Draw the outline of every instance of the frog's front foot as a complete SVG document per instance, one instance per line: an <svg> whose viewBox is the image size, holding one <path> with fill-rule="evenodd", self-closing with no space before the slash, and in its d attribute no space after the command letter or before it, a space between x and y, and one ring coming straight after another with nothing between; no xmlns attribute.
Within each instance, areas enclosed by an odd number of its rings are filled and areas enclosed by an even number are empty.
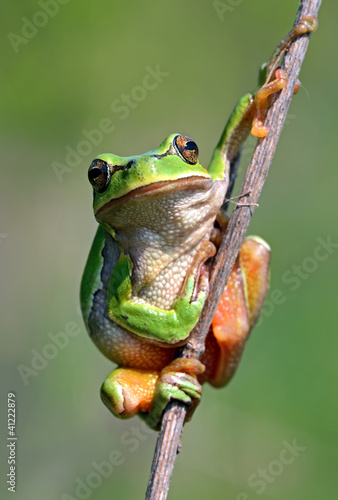
<svg viewBox="0 0 338 500"><path fill-rule="evenodd" d="M177 358L162 370L156 385L153 404L149 413L144 415L144 417L149 426L155 429L159 428L163 411L168 403L173 399L178 400L190 406L187 414L186 420L190 420L192 415L200 400L202 388L196 377L206 369L200 361L195 359Z"/></svg>
<svg viewBox="0 0 338 500"><path fill-rule="evenodd" d="M292 41L302 35L310 33L314 31L318 28L318 19L313 16L307 15L302 17L299 21L280 43L277 48L270 62L262 66L261 71L266 72L267 79L262 87L256 93L254 97L255 115L253 120L251 132L254 137L263 138L270 132L263 124L270 101L270 96L275 93L281 90L286 86L288 77L287 73L278 66L280 60L284 55L286 50ZM301 85L298 79L294 89L294 94L297 92Z"/></svg>

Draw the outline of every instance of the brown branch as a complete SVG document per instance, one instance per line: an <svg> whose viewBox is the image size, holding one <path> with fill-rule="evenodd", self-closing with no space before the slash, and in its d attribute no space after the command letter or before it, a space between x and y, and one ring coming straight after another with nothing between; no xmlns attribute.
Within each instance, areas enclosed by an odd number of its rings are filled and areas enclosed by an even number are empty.
<svg viewBox="0 0 338 500"><path fill-rule="evenodd" d="M188 343L181 349L180 356L190 358L199 358L204 350L204 341L221 296L234 264L267 175L282 129L292 97L294 88L309 42L309 35L304 35L292 42L283 62L283 67L289 76L287 86L274 98L266 116L265 124L271 132L263 139L258 142L241 189L240 200L233 211L227 230L217 254L210 278L210 289L207 302L202 312L200 319L191 336ZM166 500L172 472L187 409L183 403L176 401L171 401L167 406L163 414L162 425L157 442L149 481L145 500ZM317 16L322 0L301 0L297 16L296 22L305 15Z"/></svg>

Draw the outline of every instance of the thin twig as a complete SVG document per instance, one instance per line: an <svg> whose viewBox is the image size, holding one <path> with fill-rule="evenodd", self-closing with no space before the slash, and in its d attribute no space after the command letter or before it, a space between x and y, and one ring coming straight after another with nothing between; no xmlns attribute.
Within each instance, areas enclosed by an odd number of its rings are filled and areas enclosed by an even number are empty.
<svg viewBox="0 0 338 500"><path fill-rule="evenodd" d="M265 124L270 131L266 138L258 141L239 196L241 201L234 209L221 245L218 251L210 277L210 289L207 302L202 312L200 319L191 336L188 343L181 349L180 356L190 358L199 358L204 350L204 341L226 283L230 275L263 186L276 148L292 97L294 89L309 42L309 35L305 35L293 41L283 61L283 67L289 76L287 85L280 94L274 97L266 117ZM162 426L158 437L146 496L146 500L166 500L172 472L187 409L185 405L177 401L171 401L166 408L163 415ZM296 22L305 15L317 16L322 0L301 0L297 16Z"/></svg>

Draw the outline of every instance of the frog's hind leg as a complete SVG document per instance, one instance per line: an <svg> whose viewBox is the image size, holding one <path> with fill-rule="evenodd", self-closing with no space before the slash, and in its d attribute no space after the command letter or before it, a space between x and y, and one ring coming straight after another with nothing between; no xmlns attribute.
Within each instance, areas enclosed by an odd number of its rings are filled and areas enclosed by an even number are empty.
<svg viewBox="0 0 338 500"><path fill-rule="evenodd" d="M159 375L158 371L145 370L128 368L116 368L105 380L101 388L101 397L104 403L113 414L121 418L129 418L140 412L149 412L154 396L156 383L158 379Z"/></svg>
<svg viewBox="0 0 338 500"><path fill-rule="evenodd" d="M224 386L231 378L235 372L241 357L247 337L258 318L268 289L269 275L270 247L259 237L249 237L244 241L238 258L222 296L220 303L213 319L212 326L206 341L206 350L201 360L206 366L206 375L202 375L213 385L217 387Z"/></svg>
<svg viewBox="0 0 338 500"><path fill-rule="evenodd" d="M264 303L269 286L271 248L262 238L255 236L251 236L246 238L241 248L239 257L240 265L245 277L245 289L248 306L249 320L251 330L257 321Z"/></svg>

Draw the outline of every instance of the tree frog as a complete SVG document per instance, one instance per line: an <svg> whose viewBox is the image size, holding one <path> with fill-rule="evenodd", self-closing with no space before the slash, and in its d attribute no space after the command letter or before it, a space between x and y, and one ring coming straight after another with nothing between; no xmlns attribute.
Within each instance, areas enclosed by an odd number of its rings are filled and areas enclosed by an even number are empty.
<svg viewBox="0 0 338 500"><path fill-rule="evenodd" d="M231 115L207 169L200 164L198 147L194 140L178 133L170 134L158 148L141 155L122 157L112 154L101 154L94 159L89 168L88 176L94 192L94 213L99 225L84 272L81 288L81 301L83 316L90 336L101 352L119 366L105 379L101 391L103 402L118 417L127 418L139 413L152 428L158 428L163 410L170 399L175 398L195 407L201 397L201 384L206 381L217 387L225 385L235 372L247 337L258 317L268 289L270 249L266 242L257 236L246 237L206 338L205 351L200 360L175 358L176 348L186 343L198 320L208 293L208 266L217 249L217 241L226 224L226 217L221 209L231 180L231 169L251 128L254 135L264 137L268 131L262 123L270 94L285 86L287 76L276 67L291 37L284 45L280 45L271 62L262 69L265 80L258 92L243 97ZM309 31L310 19L302 19L306 26L305 32ZM292 31L293 38L301 34Z"/></svg>

